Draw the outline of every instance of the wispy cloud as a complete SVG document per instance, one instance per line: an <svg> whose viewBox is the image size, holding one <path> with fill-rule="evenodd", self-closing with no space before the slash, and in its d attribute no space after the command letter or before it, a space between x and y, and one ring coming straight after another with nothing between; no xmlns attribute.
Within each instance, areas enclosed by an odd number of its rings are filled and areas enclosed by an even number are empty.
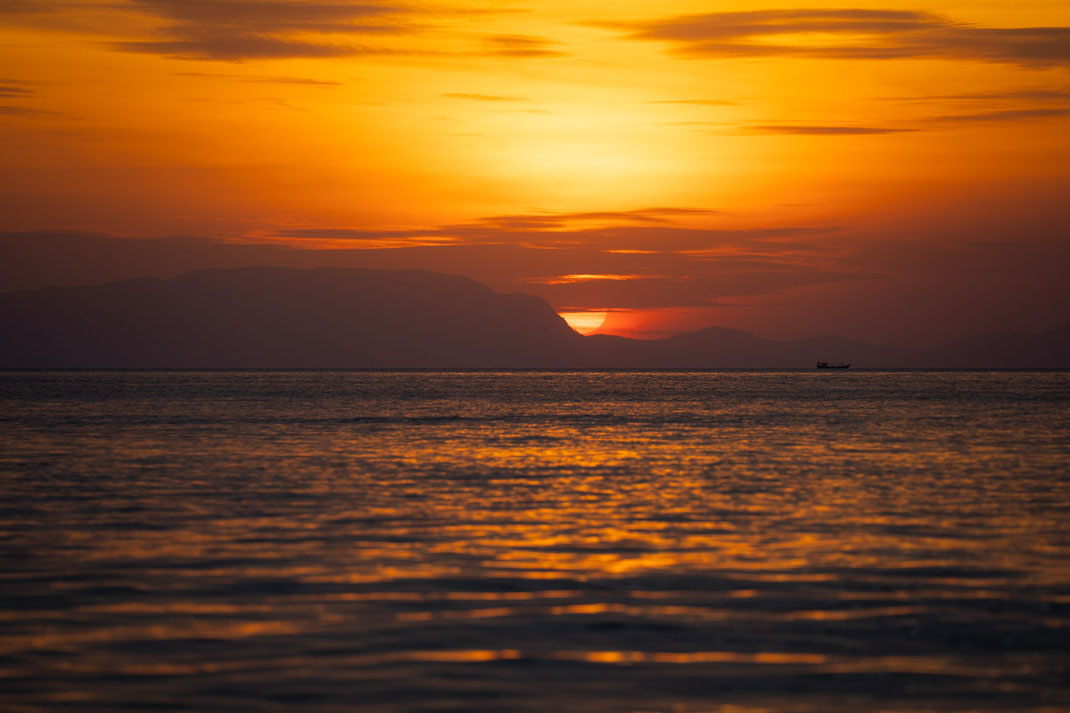
<svg viewBox="0 0 1070 713"><path fill-rule="evenodd" d="M963 299L1023 299L1023 306L1059 293L1064 284L1068 252L1064 221L1047 227L1045 235L1023 243L1018 223L978 235L973 226L956 240L928 236L860 239L857 232L803 226L731 231L697 231L689 240L715 246L702 252L635 251L607 248L633 231L649 244L685 243L684 235L664 226L609 226L609 231L583 231L564 238L578 240L576 245L549 250L526 247L513 231L497 231L506 237L495 242L350 249L339 244L328 249L302 242L228 241L181 237L150 239L116 238L101 234L64 232L0 233L0 290L37 288L47 284L92 284L147 275L169 277L196 269L253 265L283 265L297 267L358 267L382 269L425 269L469 276L502 291L521 291L540 295L560 310L647 309L698 306L774 297L777 302L792 299L784 293L802 287L883 278L869 287L892 286L886 297L890 304L908 297L911 310L932 310L948 297L948 275L968 278ZM55 260L56 254L78 254L79 260ZM956 292L964 283L951 284Z"/></svg>
<svg viewBox="0 0 1070 713"><path fill-rule="evenodd" d="M716 214L705 209L661 207L636 210L490 216L469 223L405 230L288 229L272 233L278 238L312 240L338 254L349 251L366 254L374 264L397 265L396 261L421 259L438 271L483 265L512 288L540 295L560 309L620 308L625 309L707 306L724 297L773 294L801 286L858 279L866 275L844 267L846 255L837 238L839 228L804 226L745 229L688 228L673 224L670 218Z"/></svg>
<svg viewBox="0 0 1070 713"><path fill-rule="evenodd" d="M637 254L613 252L580 244L562 250L538 249L505 239L485 244L425 244L354 249L335 245L325 251L321 247L210 240L193 238L121 239L98 234L54 233L0 234L0 289L23 289L47 284L83 284L148 275L171 276L208 266L231 267L244 265L341 266L399 269L419 268L466 275L508 291L516 290L541 295L559 309L617 309L707 306L727 297L773 294L796 287L860 278L837 254L817 248L809 251L788 237L790 230L724 232L719 239L735 251L718 258L680 253ZM80 261L54 261L58 251L78 251ZM764 252L746 247L770 244Z"/></svg>
<svg viewBox="0 0 1070 713"><path fill-rule="evenodd" d="M572 250L579 249L618 254L688 253L695 259L722 258L729 255L737 258L744 254L767 255L774 253L826 253L825 249L801 241L829 235L839 231L834 227L785 227L769 229L719 229L683 227L672 222L673 216L717 215L717 211L683 208L649 208L630 211L605 211L572 213L503 215L485 217L474 222L421 228L377 230L337 228L285 229L271 232L268 238L323 241L335 244L348 243L361 248L400 247L411 245L512 245L541 250Z"/></svg>
<svg viewBox="0 0 1070 713"><path fill-rule="evenodd" d="M698 105L721 106L734 106L740 103L736 101L712 99L672 99L670 100L652 100L646 103L661 104L683 104Z"/></svg>
<svg viewBox="0 0 1070 713"><path fill-rule="evenodd" d="M544 230L549 229L562 229L571 224L596 222L605 224L620 223L659 224L669 223L675 218L690 216L703 216L720 215L721 211L706 209L675 207L651 207L624 211L596 211L565 213L531 213L516 215L502 215L483 218L480 223L489 226L499 228Z"/></svg>
<svg viewBox="0 0 1070 713"><path fill-rule="evenodd" d="M716 58L785 56L842 59L885 59L926 58L1015 63L1027 65L1064 65L1070 63L1070 26L1003 28L963 24L933 13L879 9L780 9L740 12L725 12L685 15L631 22L597 22L591 24L624 31L630 39L670 43L677 54L690 57ZM817 44L809 40L816 34L844 38Z"/></svg>
<svg viewBox="0 0 1070 713"><path fill-rule="evenodd" d="M997 91L978 93L886 97L887 100L904 101L1001 101L1056 102L1070 102L1070 89L1022 89L1016 90Z"/></svg>
<svg viewBox="0 0 1070 713"><path fill-rule="evenodd" d="M398 7L365 0L336 0L332 2L307 2L303 0L134 0L134 4L145 11L181 23L187 23L201 29L211 26L252 33L258 32L297 31L327 33L352 31L356 22L375 16L397 11Z"/></svg>
<svg viewBox="0 0 1070 713"><path fill-rule="evenodd" d="M493 95L474 93L466 93L452 92L441 95L447 98L485 102L519 102L528 101L526 97L511 96Z"/></svg>
<svg viewBox="0 0 1070 713"><path fill-rule="evenodd" d="M196 78L211 78L241 82L273 84L284 84L303 85L323 87L332 87L343 86L343 82L322 80L298 77L249 75L199 72L175 72L172 76Z"/></svg>
<svg viewBox="0 0 1070 713"><path fill-rule="evenodd" d="M1070 108L1035 108L975 113L971 114L949 115L934 117L927 120L934 124L992 123L1017 122L1036 119L1043 119L1070 116Z"/></svg>
<svg viewBox="0 0 1070 713"><path fill-rule="evenodd" d="M517 281L532 284L559 285L581 282L602 281L620 281L650 279L668 279L663 275L639 274L599 274L582 273L578 274L555 275L540 277L529 277L521 278Z"/></svg>
<svg viewBox="0 0 1070 713"><path fill-rule="evenodd" d="M27 98L35 95L34 91L26 87L0 84L0 98Z"/></svg>
<svg viewBox="0 0 1070 713"><path fill-rule="evenodd" d="M124 41L111 44L114 48L125 51L164 55L181 59L235 61L250 59L309 58L328 58L358 55L384 55L393 53L385 49L372 47L322 43L255 36L227 36L214 35L185 39L154 41Z"/></svg>
<svg viewBox="0 0 1070 713"><path fill-rule="evenodd" d="M486 53L491 55L521 58L547 58L567 56L567 53L560 49L560 43L543 37L524 35L496 35L485 38Z"/></svg>
<svg viewBox="0 0 1070 713"><path fill-rule="evenodd" d="M916 129L860 126L812 125L788 125L761 125L748 127L749 131L766 134L807 135L812 136L867 135L892 134L896 133L916 131Z"/></svg>
<svg viewBox="0 0 1070 713"><path fill-rule="evenodd" d="M566 56L561 43L536 35L474 33L452 29L453 25L441 22L443 16L463 17L470 21L485 16L514 12L516 8L469 8L444 5L432 7L391 0L111 0L103 3L96 0L7 0L0 3L0 16L9 22L58 28L107 38L107 45L119 51L154 54L181 59L239 62L246 60L359 56L482 56L524 59ZM444 34L468 40L469 49L434 50L411 44L403 48L389 39L400 36ZM144 25L144 19L156 20L157 26L148 32L131 28ZM282 77L263 81L286 81Z"/></svg>
<svg viewBox="0 0 1070 713"><path fill-rule="evenodd" d="M888 127L880 127L857 125L817 124L770 124L742 126L739 130L745 133L761 135L847 136L881 135L950 129L959 125L965 126L977 124L1017 124L1023 122L1058 118L1070 116L1070 108L1048 108L1040 107L924 117L913 121L910 126Z"/></svg>
<svg viewBox="0 0 1070 713"><path fill-rule="evenodd" d="M715 215L718 211L674 208L645 208L626 211L596 211L565 213L532 213L516 215L505 215L493 216L482 219L482 224L498 228L546 230L564 228L572 224L597 222L603 224L622 223L661 224L670 222L672 217L691 214L706 215Z"/></svg>
<svg viewBox="0 0 1070 713"><path fill-rule="evenodd" d="M24 107L10 106L0 106L0 115L13 115L17 116L28 115L36 115L42 113L37 110Z"/></svg>
<svg viewBox="0 0 1070 713"><path fill-rule="evenodd" d="M43 110L20 106L0 105L0 116L35 117L65 117L70 118L69 116L58 112Z"/></svg>
<svg viewBox="0 0 1070 713"><path fill-rule="evenodd" d="M553 243L572 240L578 235L593 232L604 236L625 229L629 225L669 226L675 218L691 216L710 216L722 214L717 210L677 207L653 207L622 211L598 211L563 213L531 213L489 216L470 223L408 229L374 230L339 228L284 229L272 233L273 237L318 240L374 241L408 239L422 241L428 238L437 238L470 243L499 242L503 240L521 239L529 241L546 238L539 243L548 246Z"/></svg>
<svg viewBox="0 0 1070 713"><path fill-rule="evenodd" d="M379 35L412 30L414 23L410 11L401 6L366 0L336 0L324 2L307 2L303 0L129 0L124 3L105 3L73 4L68 0L40 0L33 3L17 2L0 5L0 12L13 19L38 24L51 22L60 27L70 27L71 8L100 15L98 34L110 35L110 26L103 24L109 17L114 22L117 13L147 16L162 23L150 36L126 37L112 42L111 46L124 51L157 54L188 59L237 61L248 59L300 57L332 57L362 54L382 54L387 50L349 41L353 35ZM87 20L69 28L92 31Z"/></svg>
<svg viewBox="0 0 1070 713"><path fill-rule="evenodd" d="M29 81L7 77L0 77L0 99L30 99L38 96L37 88L42 84L39 82Z"/></svg>

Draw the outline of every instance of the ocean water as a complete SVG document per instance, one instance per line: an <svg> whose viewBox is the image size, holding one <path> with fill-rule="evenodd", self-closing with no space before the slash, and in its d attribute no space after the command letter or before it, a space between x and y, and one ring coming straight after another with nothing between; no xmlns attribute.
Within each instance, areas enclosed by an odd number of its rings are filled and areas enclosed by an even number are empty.
<svg viewBox="0 0 1070 713"><path fill-rule="evenodd" d="M730 372L0 372L0 711L630 712L680 713L982 711L1070 711L1070 372Z"/></svg>

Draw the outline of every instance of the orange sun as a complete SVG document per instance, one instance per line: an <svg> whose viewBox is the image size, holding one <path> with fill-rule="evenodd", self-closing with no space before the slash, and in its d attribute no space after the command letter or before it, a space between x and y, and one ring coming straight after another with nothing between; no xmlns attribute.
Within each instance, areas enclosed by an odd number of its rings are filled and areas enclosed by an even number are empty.
<svg viewBox="0 0 1070 713"><path fill-rule="evenodd" d="M568 323L568 325L580 334L589 334L601 328L605 323L608 315L608 311L580 311L578 312L562 312L558 314Z"/></svg>

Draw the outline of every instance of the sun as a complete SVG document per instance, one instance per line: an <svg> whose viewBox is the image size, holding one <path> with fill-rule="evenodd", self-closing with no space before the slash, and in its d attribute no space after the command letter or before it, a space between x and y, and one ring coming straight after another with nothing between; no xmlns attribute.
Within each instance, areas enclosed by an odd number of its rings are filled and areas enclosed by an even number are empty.
<svg viewBox="0 0 1070 713"><path fill-rule="evenodd" d="M596 331L604 325L608 316L608 311L580 311L578 312L562 312L558 315L563 318L573 330L581 334L585 335Z"/></svg>

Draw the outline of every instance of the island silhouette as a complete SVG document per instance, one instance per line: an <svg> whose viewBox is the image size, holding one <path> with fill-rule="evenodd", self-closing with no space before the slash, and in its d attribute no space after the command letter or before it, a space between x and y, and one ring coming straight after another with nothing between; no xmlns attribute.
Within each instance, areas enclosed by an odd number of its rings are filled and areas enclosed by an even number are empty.
<svg viewBox="0 0 1070 713"><path fill-rule="evenodd" d="M1070 368L1070 326L1042 334L989 333L925 352L874 345L835 336L786 341L763 339L741 330L713 327L654 341L576 333L543 299L525 294L501 294L469 278L420 270L380 270L345 268L250 267L200 270L171 279L141 278L91 286L53 287L0 294L0 368L434 368L633 368L637 369L774 368L813 368L816 359L848 360L858 368Z"/></svg>

